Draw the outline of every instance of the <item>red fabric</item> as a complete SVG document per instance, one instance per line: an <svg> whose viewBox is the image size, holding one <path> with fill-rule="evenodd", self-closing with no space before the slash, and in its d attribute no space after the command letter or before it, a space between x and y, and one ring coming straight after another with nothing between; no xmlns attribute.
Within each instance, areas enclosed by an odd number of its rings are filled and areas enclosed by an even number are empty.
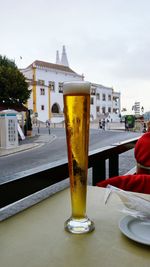
<svg viewBox="0 0 150 267"><path fill-rule="evenodd" d="M148 132L144 134L143 133L142 137L140 137L135 146L134 154L135 156L136 161L144 166L149 167L150 167L150 132Z"/></svg>
<svg viewBox="0 0 150 267"><path fill-rule="evenodd" d="M124 190L127 191L137 192L141 193L150 194L150 175L140 174L134 174L136 175L131 175L119 176L107 179L107 180L102 181L98 183L97 182L97 186L101 187L105 187L109 184Z"/></svg>

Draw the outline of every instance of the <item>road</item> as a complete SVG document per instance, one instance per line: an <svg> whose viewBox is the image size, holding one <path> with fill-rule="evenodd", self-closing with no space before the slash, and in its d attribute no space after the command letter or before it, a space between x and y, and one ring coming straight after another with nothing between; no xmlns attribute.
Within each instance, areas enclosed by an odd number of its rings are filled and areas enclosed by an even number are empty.
<svg viewBox="0 0 150 267"><path fill-rule="evenodd" d="M34 137L34 141L42 145L38 147L30 150L21 152L0 158L0 183L9 180L9 175L22 171L28 170L38 166L62 159L67 157L66 145L65 132L63 128L57 128L51 129L51 134L55 136L55 138L50 144L48 141L48 130L45 128L40 128L40 136ZM137 133L113 131L103 131L96 129L90 129L90 142L89 149L90 151L98 148L113 144L113 143L136 137L141 135L141 133ZM121 170L120 174L121 174L127 171L127 166L130 170L135 164L133 150L121 155L120 162Z"/></svg>

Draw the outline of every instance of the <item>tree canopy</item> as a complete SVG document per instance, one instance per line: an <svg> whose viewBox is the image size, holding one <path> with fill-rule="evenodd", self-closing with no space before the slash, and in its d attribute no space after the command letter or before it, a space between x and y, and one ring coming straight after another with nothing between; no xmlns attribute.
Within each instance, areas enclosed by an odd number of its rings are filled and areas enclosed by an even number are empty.
<svg viewBox="0 0 150 267"><path fill-rule="evenodd" d="M25 76L20 72L15 63L11 60L9 60L5 55L4 57L0 55L0 103L11 104L18 104L20 105L25 104L30 96L31 91L28 88L28 84L25 79Z"/></svg>

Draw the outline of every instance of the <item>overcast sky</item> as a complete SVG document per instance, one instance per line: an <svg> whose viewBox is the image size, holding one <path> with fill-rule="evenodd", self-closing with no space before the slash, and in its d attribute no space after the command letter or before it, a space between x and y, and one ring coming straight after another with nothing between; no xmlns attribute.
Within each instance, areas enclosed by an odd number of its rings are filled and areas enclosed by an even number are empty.
<svg viewBox="0 0 150 267"><path fill-rule="evenodd" d="M127 108L129 113L135 101L140 101L145 111L150 110L150 0L37 0L0 0L0 55L6 55L9 59L14 59L18 67L22 68L26 67L35 60L40 60L55 63L56 57L56 50L62 53L62 45L66 45L66 50L70 67L79 74L84 74L86 80L113 88L117 91L121 92L121 108Z"/></svg>

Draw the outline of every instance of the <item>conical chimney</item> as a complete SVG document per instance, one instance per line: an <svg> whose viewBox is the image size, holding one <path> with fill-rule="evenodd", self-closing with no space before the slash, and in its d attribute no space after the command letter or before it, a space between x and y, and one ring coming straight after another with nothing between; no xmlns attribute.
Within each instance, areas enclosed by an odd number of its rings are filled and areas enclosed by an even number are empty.
<svg viewBox="0 0 150 267"><path fill-rule="evenodd" d="M56 64L61 64L59 56L59 51L57 49L56 54Z"/></svg>
<svg viewBox="0 0 150 267"><path fill-rule="evenodd" d="M65 47L63 44L62 54L61 61L62 66L63 65L69 67L69 65L66 52Z"/></svg>

